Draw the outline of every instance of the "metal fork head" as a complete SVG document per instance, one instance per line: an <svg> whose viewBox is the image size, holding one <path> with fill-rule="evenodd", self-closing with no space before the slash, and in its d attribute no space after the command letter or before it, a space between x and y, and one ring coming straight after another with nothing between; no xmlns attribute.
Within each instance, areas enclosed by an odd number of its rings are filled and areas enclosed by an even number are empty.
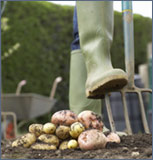
<svg viewBox="0 0 153 160"><path fill-rule="evenodd" d="M141 115L144 128L144 129L146 133L150 133L149 129L145 112L144 107L144 105L142 97L142 92L147 92L152 93L152 91L151 89L143 88L139 88L135 86L134 81L134 39L134 35L133 18L132 5L132 1L122 1L122 7L123 19L124 37L124 42L125 48L124 46L125 52L125 59L126 71L128 78L128 84L122 89L117 92L120 92L121 93L123 104L124 114L126 126L128 134L132 134L132 131L128 114L127 104L126 97L125 98L126 93L136 93L138 96L138 98L140 106ZM106 94L105 99L108 116L112 132L116 132L115 124L113 118L110 103L109 94Z"/></svg>
<svg viewBox="0 0 153 160"><path fill-rule="evenodd" d="M145 133L150 133L148 123L147 121L145 109L143 100L142 95L143 92L147 92L152 94L152 90L147 88L139 88L135 86L134 87L133 89L130 89L126 87L121 90L121 92L123 95L123 96L127 93L136 93L138 95L138 99L140 107L141 114L142 120L143 125ZM123 106L124 108L128 106L125 105L126 102L126 99L123 98ZM129 130L128 129L128 128L131 128L130 127L128 123L126 125L129 133L130 135L130 129ZM126 114L124 116L126 117L128 113L124 113Z"/></svg>
<svg viewBox="0 0 153 160"><path fill-rule="evenodd" d="M152 90L147 88L139 88L134 85L133 86L132 88L129 88L128 85L126 86L122 89L117 92L120 92L121 94L121 96L123 104L124 115L125 123L127 131L128 134L131 135L133 134L131 127L130 121L129 118L127 102L126 98L126 94L129 93L136 93L138 95L138 99L140 107L141 116L144 129L145 133L150 133L150 132L146 116L146 114L143 100L142 95L143 92L147 92L152 94ZM112 132L116 132L115 122L114 121L111 109L109 94L106 94L105 98L107 113L108 113L108 117L111 129Z"/></svg>

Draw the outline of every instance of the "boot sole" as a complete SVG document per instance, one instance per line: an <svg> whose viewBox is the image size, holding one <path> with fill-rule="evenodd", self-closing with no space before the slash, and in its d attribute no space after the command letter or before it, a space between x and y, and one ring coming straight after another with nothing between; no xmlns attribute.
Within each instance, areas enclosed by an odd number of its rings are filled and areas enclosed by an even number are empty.
<svg viewBox="0 0 153 160"><path fill-rule="evenodd" d="M127 83L128 82L126 77L124 76L113 76L106 79L106 80L100 83L96 86L89 90L87 90L86 94L87 98L98 99L103 99L105 96L105 94L113 91L116 91L123 88Z"/></svg>

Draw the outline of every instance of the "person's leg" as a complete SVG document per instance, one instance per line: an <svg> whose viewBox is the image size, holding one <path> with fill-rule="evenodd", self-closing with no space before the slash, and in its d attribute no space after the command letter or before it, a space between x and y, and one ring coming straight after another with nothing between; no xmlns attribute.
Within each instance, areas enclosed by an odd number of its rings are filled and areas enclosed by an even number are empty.
<svg viewBox="0 0 153 160"><path fill-rule="evenodd" d="M79 33L80 45L82 53L84 57L87 70L86 91L86 96L89 98L103 98L104 94L109 92L114 91L123 87L127 84L127 76L125 72L123 70L119 69L114 69L111 62L110 51L111 43L113 39L113 29L114 25L113 12L113 2L111 1L78 1L76 2L77 6L78 25Z"/></svg>
<svg viewBox="0 0 153 160"><path fill-rule="evenodd" d="M71 44L71 51L75 50L80 49L79 35L78 32L78 25L77 14L76 7L74 8L73 21L73 37L74 39L72 43Z"/></svg>
<svg viewBox="0 0 153 160"><path fill-rule="evenodd" d="M85 84L87 76L87 73L83 55L82 54L80 48L79 38L77 20L77 18L76 7L74 11L73 24L73 32L74 40L71 45L71 51L70 70L70 78L69 97L69 104L70 110L74 111L77 114L85 110L90 110L101 115L101 100L99 100L87 99L85 93Z"/></svg>

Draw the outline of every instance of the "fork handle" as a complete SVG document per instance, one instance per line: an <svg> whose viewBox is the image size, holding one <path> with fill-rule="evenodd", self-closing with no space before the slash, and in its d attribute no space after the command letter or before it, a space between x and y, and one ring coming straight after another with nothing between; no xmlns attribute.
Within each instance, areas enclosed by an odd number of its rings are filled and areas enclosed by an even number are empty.
<svg viewBox="0 0 153 160"><path fill-rule="evenodd" d="M124 46L125 60L125 64L126 72L128 76L128 88L130 89L134 88L134 39L133 22L133 18L132 5L132 1L122 1L122 10L123 22L124 38Z"/></svg>

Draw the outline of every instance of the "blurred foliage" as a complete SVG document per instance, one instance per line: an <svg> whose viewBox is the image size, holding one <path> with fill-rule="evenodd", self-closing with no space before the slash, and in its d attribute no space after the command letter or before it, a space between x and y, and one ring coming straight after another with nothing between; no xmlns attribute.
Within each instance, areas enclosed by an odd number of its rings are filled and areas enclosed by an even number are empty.
<svg viewBox="0 0 153 160"><path fill-rule="evenodd" d="M69 6L62 6L54 4L47 2L22 1L18 2L10 1L7 5L3 16L9 19L8 23L11 28L2 33L2 53L8 50L14 43L19 42L21 46L15 52L15 53L4 61L2 61L2 75L3 93L14 93L16 89L18 82L23 79L27 79L27 83L25 87L23 87L22 92L26 93L30 93L30 92L44 95L49 96L52 85L54 80L57 76L63 76L63 81L58 85L55 97L59 102L56 106L55 111L68 108L68 98L69 76L70 45L73 39L72 32L73 7ZM146 48L148 42L152 41L152 21L150 18L146 18L139 15L134 15L134 25L135 47L135 55L136 70L137 72L138 65L146 62ZM115 12L115 17L114 40L111 51L113 64L115 67L124 68L124 51L123 30L123 26L122 17L121 13Z"/></svg>
<svg viewBox="0 0 153 160"><path fill-rule="evenodd" d="M23 46L16 50L14 54L4 61L2 61L2 77L3 93L14 93L16 89L18 82L23 79L27 79L27 84L23 87L22 92L28 93L30 92L44 95L49 96L52 86L54 79L58 76L62 76L64 80L60 83L56 93L56 98L62 102L65 102L64 106L68 107L68 87L69 69L69 65L70 45L73 38L72 33L72 25L73 7L61 6L52 4L48 2L29 2L22 1L18 2L8 2L3 16L9 18L8 24L11 28L5 32L2 32L2 54L13 44L17 41Z"/></svg>
<svg viewBox="0 0 153 160"><path fill-rule="evenodd" d="M7 25L8 21L8 18L4 17L2 17L1 20L1 30L4 31L8 30L9 28L8 23Z"/></svg>
<svg viewBox="0 0 153 160"><path fill-rule="evenodd" d="M20 45L21 44L17 43L14 45L10 48L9 48L7 52L5 51L2 55L1 60L3 60L7 58L12 55L14 51L18 49L20 46ZM5 17L2 17L1 20L1 31L4 32L8 30L9 29L8 22L9 19Z"/></svg>
<svg viewBox="0 0 153 160"><path fill-rule="evenodd" d="M140 64L147 63L147 44L152 41L152 19L136 14L134 14L134 37L135 63L135 72L138 73L138 67ZM114 19L115 20L114 33L114 38L111 50L113 66L115 67L119 67L120 68L125 69L124 52L124 40L123 33L124 35L123 28L122 14L116 11Z"/></svg>

